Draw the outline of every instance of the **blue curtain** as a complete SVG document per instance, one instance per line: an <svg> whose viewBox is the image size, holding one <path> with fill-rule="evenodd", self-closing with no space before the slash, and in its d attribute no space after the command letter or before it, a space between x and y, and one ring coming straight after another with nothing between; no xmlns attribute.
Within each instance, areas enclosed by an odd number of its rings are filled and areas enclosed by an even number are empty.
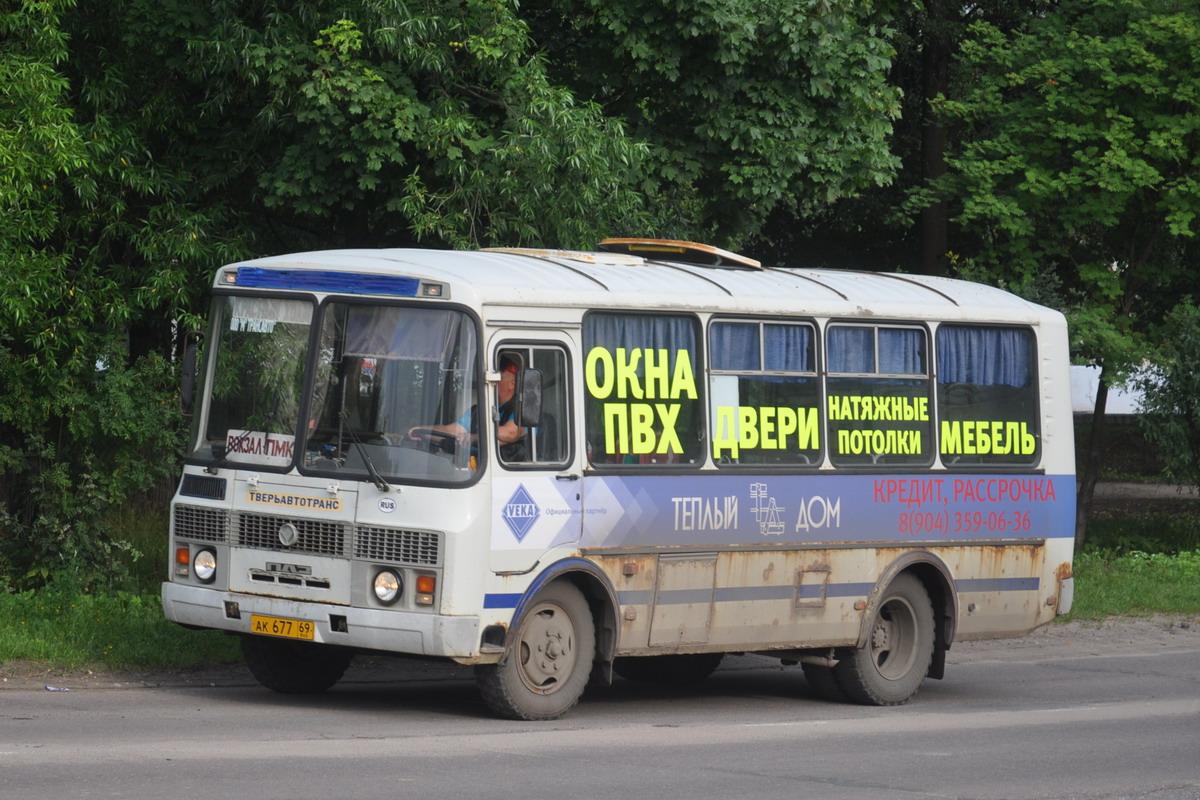
<svg viewBox="0 0 1200 800"><path fill-rule="evenodd" d="M812 328L805 325L773 325L769 324L764 326L765 353L764 368L770 371L815 372L815 363Z"/></svg>
<svg viewBox="0 0 1200 800"><path fill-rule="evenodd" d="M827 331L828 349L828 367L830 372L839 373L875 373L874 352L874 329L869 327L832 326Z"/></svg>
<svg viewBox="0 0 1200 800"><path fill-rule="evenodd" d="M1026 329L944 325L937 330L937 351L938 383L964 383L987 386L1002 385L1020 388L1031 386L1033 378L1032 333Z"/></svg>
<svg viewBox="0 0 1200 800"><path fill-rule="evenodd" d="M759 371L760 367L760 354L759 325L755 323L744 323L722 322L713 324L710 328L710 364L714 370Z"/></svg>
<svg viewBox="0 0 1200 800"><path fill-rule="evenodd" d="M925 336L923 330L907 328L878 328L879 359L879 372L886 374L921 375L926 374L925 361Z"/></svg>
<svg viewBox="0 0 1200 800"><path fill-rule="evenodd" d="M815 372L814 339L811 326L805 325L762 324L755 322L716 322L710 326L710 362L713 369L749 372L768 371ZM763 351L760 359L760 330L762 334L761 346Z"/></svg>
<svg viewBox="0 0 1200 800"><path fill-rule="evenodd" d="M591 313L585 318L585 351L598 346L614 351L618 348L642 348L665 349L674 352L687 351L694 369L697 361L694 317L671 315L658 316L623 314Z"/></svg>

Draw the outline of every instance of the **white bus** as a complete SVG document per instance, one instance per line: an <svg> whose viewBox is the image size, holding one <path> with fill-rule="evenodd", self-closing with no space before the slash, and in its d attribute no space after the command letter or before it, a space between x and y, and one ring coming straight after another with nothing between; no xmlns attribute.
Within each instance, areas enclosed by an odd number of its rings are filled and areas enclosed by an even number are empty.
<svg viewBox="0 0 1200 800"><path fill-rule="evenodd" d="M493 712L511 718L552 719L572 708L589 682L628 679L679 683L707 677L725 653L758 653L798 664L817 693L867 704L904 704L927 677L942 678L946 652L955 641L1018 636L1070 610L1075 481L1067 331L1063 315L993 288L944 278L771 267L708 246L650 240L606 240L597 252L503 249L473 252L408 249L314 252L235 263L216 272L211 324L196 382L193 434L172 512L170 579L162 585L165 615L179 624L236 633L255 679L281 693L321 692L339 680L355 653L417 654L474 666L481 694Z"/></svg>

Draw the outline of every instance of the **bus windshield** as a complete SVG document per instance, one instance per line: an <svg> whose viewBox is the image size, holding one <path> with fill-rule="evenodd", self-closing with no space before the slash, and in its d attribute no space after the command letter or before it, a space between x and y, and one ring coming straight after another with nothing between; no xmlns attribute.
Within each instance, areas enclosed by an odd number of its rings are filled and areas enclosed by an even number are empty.
<svg viewBox="0 0 1200 800"><path fill-rule="evenodd" d="M301 300L220 296L214 301L212 335L208 347L208 399L204 413L196 415L190 456L195 459L287 468L292 462L297 424L313 316L313 303Z"/></svg>
<svg viewBox="0 0 1200 800"><path fill-rule="evenodd" d="M477 395L475 329L468 315L452 310L331 302L322 307L319 323L312 303L306 300L218 296L213 313L215 323L207 354L208 399L203 412L196 417L191 458L200 462L288 469L295 463L297 436L301 443L299 465L303 473L334 474L347 479L375 480L375 474L401 481L463 482L470 479L477 464ZM319 325L315 373L307 385L306 378L312 325ZM301 427L299 415L307 394L307 424Z"/></svg>
<svg viewBox="0 0 1200 800"><path fill-rule="evenodd" d="M302 466L307 471L365 478L373 471L397 480L469 481L477 462L477 397L475 329L468 315L453 310L334 302L324 307L317 364Z"/></svg>

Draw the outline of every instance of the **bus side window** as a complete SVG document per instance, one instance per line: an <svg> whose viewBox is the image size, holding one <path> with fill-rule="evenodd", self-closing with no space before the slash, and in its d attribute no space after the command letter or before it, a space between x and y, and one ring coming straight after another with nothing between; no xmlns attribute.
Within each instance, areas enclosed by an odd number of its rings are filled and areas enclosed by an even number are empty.
<svg viewBox="0 0 1200 800"><path fill-rule="evenodd" d="M699 320L692 314L673 314L591 311L585 316L583 325L584 423L590 465L651 468L655 465L699 465L704 462L707 434L705 423Z"/></svg>
<svg viewBox="0 0 1200 800"><path fill-rule="evenodd" d="M528 389L532 389L534 381L540 382L541 413L535 421L526 415L524 437L511 444L498 444L499 461L510 467L535 466L543 469L552 465L563 465L570 460L569 434L570 427L567 359L564 349L556 345L529 345L507 348L501 352L501 363L506 357L519 366L520 374L529 384Z"/></svg>
<svg viewBox="0 0 1200 800"><path fill-rule="evenodd" d="M775 465L819 465L822 453L820 430L820 383L817 371L815 326L812 322L744 319L715 319L709 327L709 372L710 434L713 461L720 467Z"/></svg>
<svg viewBox="0 0 1200 800"><path fill-rule="evenodd" d="M830 324L826 331L828 444L832 463L837 466L929 465L934 459L933 421L926 329L915 325L879 325L847 322Z"/></svg>
<svg viewBox="0 0 1200 800"><path fill-rule="evenodd" d="M1040 454L1040 437L1034 336L1030 329L1017 327L942 324L938 329L935 341L937 349L937 394L941 461L948 466L995 464L1027 465L1036 463Z"/></svg>

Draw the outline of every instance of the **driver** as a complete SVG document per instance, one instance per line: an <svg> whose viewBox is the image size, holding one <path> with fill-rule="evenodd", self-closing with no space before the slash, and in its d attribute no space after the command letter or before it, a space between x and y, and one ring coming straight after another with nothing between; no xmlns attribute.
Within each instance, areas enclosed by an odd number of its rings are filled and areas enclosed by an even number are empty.
<svg viewBox="0 0 1200 800"><path fill-rule="evenodd" d="M527 460L527 451L524 440L528 430L515 422L515 400L516 378L519 368L517 358L503 353L500 358L500 369L501 375L497 390L499 404L498 415L497 439L502 459L506 461L516 461ZM414 427L409 430L408 435L412 440L425 441L430 430L454 436L460 446L470 445L472 457L478 452L478 427L474 406L456 420L449 423Z"/></svg>

